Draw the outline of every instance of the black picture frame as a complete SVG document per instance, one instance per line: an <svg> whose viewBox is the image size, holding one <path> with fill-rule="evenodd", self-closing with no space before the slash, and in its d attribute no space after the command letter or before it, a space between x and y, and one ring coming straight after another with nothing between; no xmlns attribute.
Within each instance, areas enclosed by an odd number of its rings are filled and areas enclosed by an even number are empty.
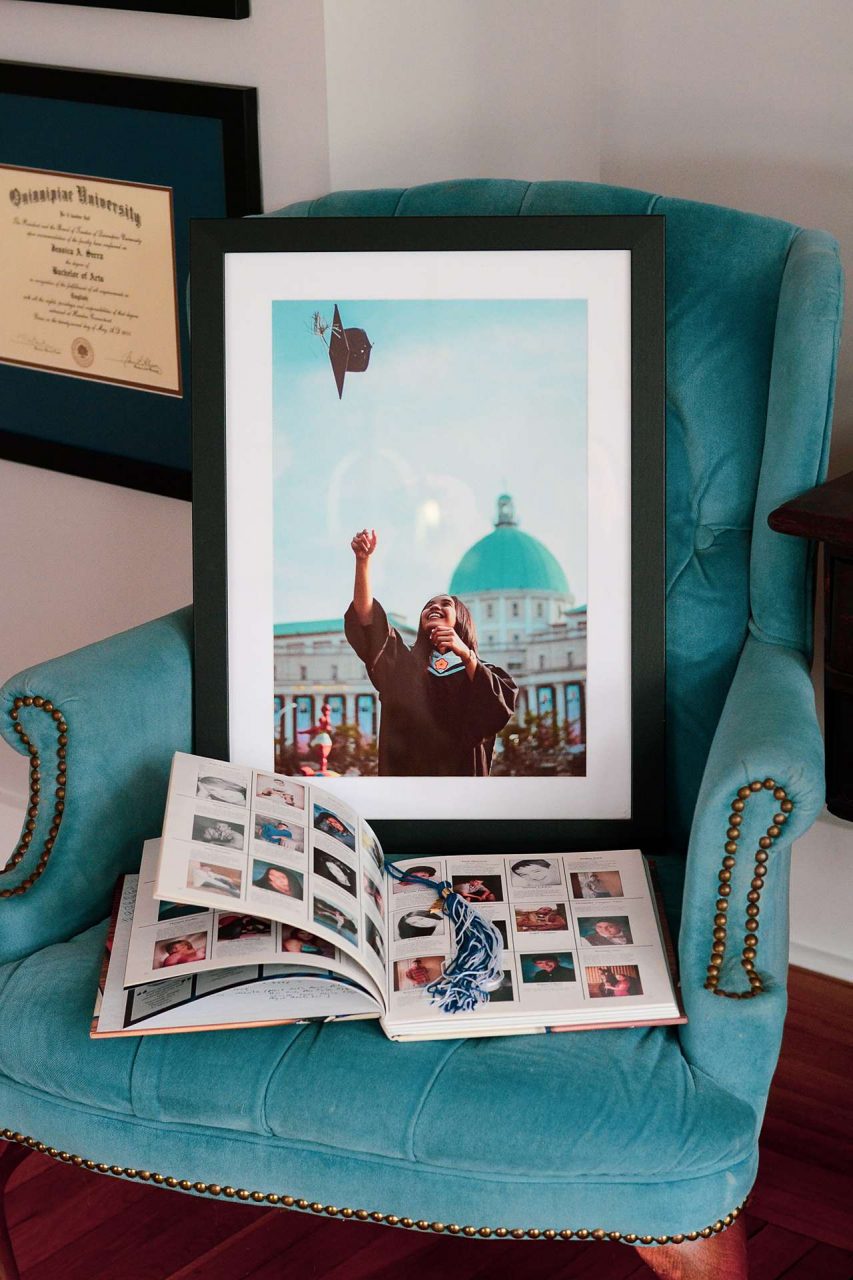
<svg viewBox="0 0 853 1280"><path fill-rule="evenodd" d="M665 833L665 458L664 217L657 215L595 216L346 218L195 222L192 229L191 290L194 317L193 376L196 389L193 406L195 491L193 515L194 595L194 735L197 754L229 760L228 533L226 474L226 363L224 273L227 255L281 252L558 249L629 250L631 257L631 597L634 604L631 613L631 817L624 819L479 819L378 820L362 813L376 828L387 856L530 851L554 852L633 847L659 852Z"/></svg>
<svg viewBox="0 0 853 1280"><path fill-rule="evenodd" d="M0 123L8 121L0 164L170 187L173 194L178 317L184 394L179 398L0 362L0 401L5 405L0 434L0 458L186 500L191 496L189 319L187 306L190 218L203 215L239 218L261 211L261 191L257 90L251 87L200 83L0 60ZM179 135L180 151L169 144Z"/></svg>
<svg viewBox="0 0 853 1280"><path fill-rule="evenodd" d="M158 14L165 14L238 20L250 17L250 0L37 0L37 2L56 3L79 7L93 7Z"/></svg>

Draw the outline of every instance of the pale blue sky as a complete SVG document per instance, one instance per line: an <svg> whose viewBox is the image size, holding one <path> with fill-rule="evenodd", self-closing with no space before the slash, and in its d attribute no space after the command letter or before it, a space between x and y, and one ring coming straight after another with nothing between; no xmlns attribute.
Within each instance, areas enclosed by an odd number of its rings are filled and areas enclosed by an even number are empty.
<svg viewBox="0 0 853 1280"><path fill-rule="evenodd" d="M512 494L520 527L546 544L562 565L577 603L586 602L587 506L586 303L582 300L404 300L360 301L337 298L344 326L365 328L373 346L368 370L346 376L343 398L339 400L326 345L311 330L315 310L330 323L335 301L273 302L274 621L283 622L341 616L351 598L354 559L348 543L357 529L375 527L380 541L374 559L374 592L386 607L415 621L425 599L447 589L455 566L469 546L492 530L498 493Z"/></svg>

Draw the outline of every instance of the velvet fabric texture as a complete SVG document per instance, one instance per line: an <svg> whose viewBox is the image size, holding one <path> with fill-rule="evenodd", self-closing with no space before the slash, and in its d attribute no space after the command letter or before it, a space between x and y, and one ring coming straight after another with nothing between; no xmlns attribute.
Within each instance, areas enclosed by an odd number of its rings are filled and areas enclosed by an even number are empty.
<svg viewBox="0 0 853 1280"><path fill-rule="evenodd" d="M753 215L596 184L460 181L404 190L339 193L281 211L281 216L662 213L667 216L667 680L669 833L658 862L673 921L682 912L679 946L687 1026L395 1046L371 1023L278 1028L92 1043L88 1027L109 900L116 875L138 865L141 840L159 832L171 753L190 749L191 655L189 613L176 614L14 677L0 693L6 714L17 696L49 697L69 722L67 803L47 872L25 894L0 903L0 1123L96 1161L410 1217L487 1226L584 1227L654 1236L699 1230L742 1202L755 1176L758 1131L778 1050L786 1005L788 850L818 814L823 800L823 756L808 668L811 628L811 558L806 544L768 530L768 511L824 476L840 320L841 284L837 245L829 236ZM758 965L766 990L754 1000L728 1001L703 988L729 807L739 786L770 776L784 786L796 806L772 850L762 899ZM756 842L778 806L764 790L748 801L733 885L729 948L721 986L744 990L740 928ZM21 709L20 722L43 754L43 788L52 796L57 725L35 706ZM33 870L52 818L43 805L29 854L0 883L14 886ZM0 731L19 750L21 746L5 713Z"/></svg>
<svg viewBox="0 0 853 1280"><path fill-rule="evenodd" d="M175 750L192 750L191 609L187 609L18 674L0 692L0 733L20 751L21 747L8 712L15 697L49 698L65 717L69 728L66 757L68 782L59 834L45 875L25 894L0 902L0 961L23 955L39 946L68 937L108 914L115 882L120 873L138 869L142 841L160 832L171 758ZM52 825L58 731L52 717L36 706L21 707L18 720L40 754L43 795L28 857L20 864L21 880L31 871Z"/></svg>
<svg viewBox="0 0 853 1280"><path fill-rule="evenodd" d="M398 1045L389 1043L372 1022L294 1026L92 1042L86 1034L105 932L103 924L0 970L0 1117L73 1153L177 1176L418 1218L490 1226L591 1227L659 1234L705 1226L743 1200L754 1174L756 1113L684 1060L675 1029L650 1029Z"/></svg>

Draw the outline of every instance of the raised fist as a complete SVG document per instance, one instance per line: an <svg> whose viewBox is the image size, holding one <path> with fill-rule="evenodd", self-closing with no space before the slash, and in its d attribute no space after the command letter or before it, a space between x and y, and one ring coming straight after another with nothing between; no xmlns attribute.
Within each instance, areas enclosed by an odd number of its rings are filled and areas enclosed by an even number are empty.
<svg viewBox="0 0 853 1280"><path fill-rule="evenodd" d="M372 555L376 548L377 542L377 536L375 530L370 530L364 529L355 535L350 543L357 560L366 560Z"/></svg>

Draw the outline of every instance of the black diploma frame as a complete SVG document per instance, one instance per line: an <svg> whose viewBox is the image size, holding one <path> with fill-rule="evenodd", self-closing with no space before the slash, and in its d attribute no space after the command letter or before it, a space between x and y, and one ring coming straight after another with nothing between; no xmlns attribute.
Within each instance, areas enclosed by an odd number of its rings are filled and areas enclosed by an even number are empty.
<svg viewBox="0 0 853 1280"><path fill-rule="evenodd" d="M0 398L4 409L0 430L0 458L189 500L191 489L189 324L187 310L190 217L203 216L241 217L261 211L257 92L254 88L208 84L0 61L0 127L4 137L0 164L57 174L86 175L92 179L157 185L171 190L174 217L175 295L184 389L181 398L0 362Z"/></svg>

